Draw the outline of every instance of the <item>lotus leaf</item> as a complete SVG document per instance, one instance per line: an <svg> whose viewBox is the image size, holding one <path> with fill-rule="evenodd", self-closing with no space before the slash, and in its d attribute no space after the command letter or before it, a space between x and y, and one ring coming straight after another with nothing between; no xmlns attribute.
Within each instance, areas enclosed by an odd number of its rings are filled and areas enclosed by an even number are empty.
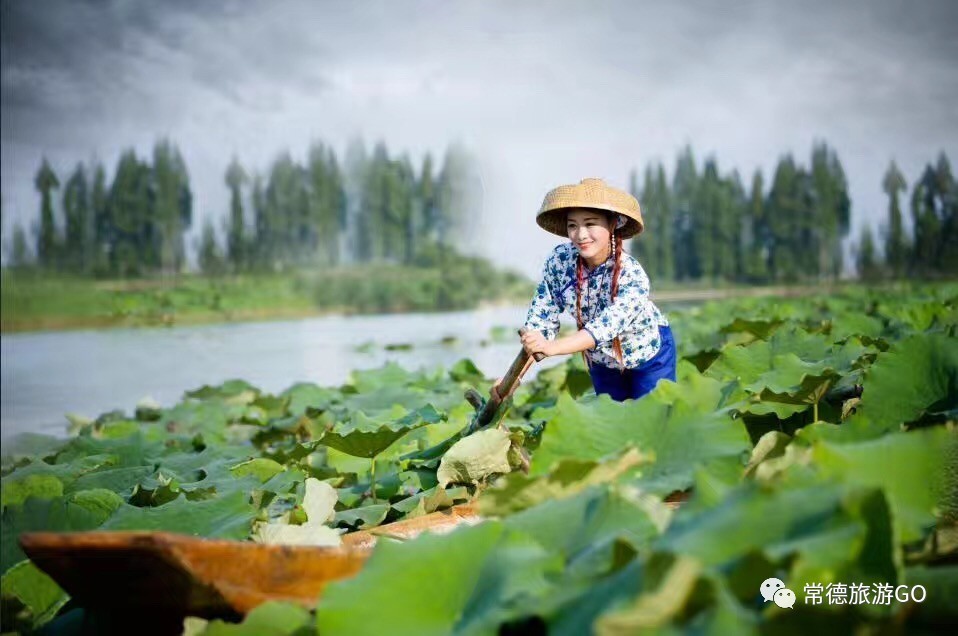
<svg viewBox="0 0 958 636"><path fill-rule="evenodd" d="M34 629L50 621L69 599L68 595L48 576L40 570L28 559L15 565L4 573L0 582L0 590L5 608L5 628L9 629L13 626L9 623L11 616L9 610L16 602L25 608L28 616L23 616L21 612L17 612L16 622L24 622L28 628Z"/></svg>
<svg viewBox="0 0 958 636"><path fill-rule="evenodd" d="M349 579L332 583L325 588L316 610L316 624L320 633L335 636L339 634L354 636L391 634L444 635L450 634L461 617L479 581L486 558L501 540L504 527L494 522L488 522L447 535L423 535L407 543L399 544L381 540L360 573Z"/></svg>
<svg viewBox="0 0 958 636"><path fill-rule="evenodd" d="M439 488L444 489L448 483L479 484L494 474L506 474L512 471L508 456L513 442L508 431L496 427L479 431L458 441L443 455L437 473Z"/></svg>
<svg viewBox="0 0 958 636"><path fill-rule="evenodd" d="M405 434L420 427L441 421L444 416L438 412L429 404L396 420L384 421L373 420L361 412L356 412L350 420L327 432L321 440L323 444L354 456L370 459L376 456Z"/></svg>
<svg viewBox="0 0 958 636"><path fill-rule="evenodd" d="M531 475L546 474L554 464L564 458L598 461L632 445L645 455L654 455L655 461L642 470L644 487L666 494L674 490L683 490L691 485L694 466L707 458L725 456L742 456L750 446L748 436L741 423L720 412L703 412L692 403L680 401L668 405L650 395L640 400L617 403L603 395L591 402L576 402L564 394L548 413L548 423L532 462Z"/></svg>

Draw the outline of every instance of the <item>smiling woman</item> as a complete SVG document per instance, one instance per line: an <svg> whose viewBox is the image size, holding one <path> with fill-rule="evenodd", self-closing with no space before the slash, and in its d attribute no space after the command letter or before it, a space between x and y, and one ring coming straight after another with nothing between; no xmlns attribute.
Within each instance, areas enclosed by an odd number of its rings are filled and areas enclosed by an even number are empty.
<svg viewBox="0 0 958 636"><path fill-rule="evenodd" d="M644 227L638 201L629 194L606 185L601 179L589 178L576 185L561 186L548 193L537 216L537 224L551 233L569 238L570 242L555 248L546 263L542 280L537 289L527 316L522 344L530 354L541 353L550 356L583 352L597 394L608 394L615 400L636 399L649 392L660 379L675 380L675 345L667 319L649 297L649 279L638 261L622 249L623 240L640 234ZM570 336L558 339L559 314L568 310L575 318L578 331Z"/></svg>

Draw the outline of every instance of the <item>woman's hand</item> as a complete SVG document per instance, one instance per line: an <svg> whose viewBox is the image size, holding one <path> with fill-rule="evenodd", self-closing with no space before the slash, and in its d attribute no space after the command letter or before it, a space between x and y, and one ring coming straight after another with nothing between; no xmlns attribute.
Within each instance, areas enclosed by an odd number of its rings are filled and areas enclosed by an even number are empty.
<svg viewBox="0 0 958 636"><path fill-rule="evenodd" d="M526 352L530 355L537 353L541 353L546 356L553 356L553 341L547 340L539 331L531 330L527 330L521 337L521 342Z"/></svg>

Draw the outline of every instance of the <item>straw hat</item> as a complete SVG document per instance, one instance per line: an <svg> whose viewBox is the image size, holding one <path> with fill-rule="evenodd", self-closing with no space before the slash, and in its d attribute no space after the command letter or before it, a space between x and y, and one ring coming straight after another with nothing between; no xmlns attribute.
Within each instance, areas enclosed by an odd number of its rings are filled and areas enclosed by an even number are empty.
<svg viewBox="0 0 958 636"><path fill-rule="evenodd" d="M536 220L539 226L548 231L564 238L569 237L566 228L566 212L571 208L590 208L617 213L621 216L617 228L617 235L624 239L640 234L644 229L639 202L635 197L626 192L607 185L601 178L585 178L578 184L560 186L548 192L537 215Z"/></svg>

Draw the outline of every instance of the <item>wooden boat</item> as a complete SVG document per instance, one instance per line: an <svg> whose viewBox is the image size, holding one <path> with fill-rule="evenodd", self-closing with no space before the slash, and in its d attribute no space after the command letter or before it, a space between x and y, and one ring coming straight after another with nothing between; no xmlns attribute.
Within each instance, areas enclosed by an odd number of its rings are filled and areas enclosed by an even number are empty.
<svg viewBox="0 0 958 636"><path fill-rule="evenodd" d="M25 553L42 570L52 577L80 606L109 617L115 632L133 629L140 633L180 633L185 616L237 620L261 603L272 600L293 602L312 608L328 583L353 576L360 571L379 537L410 539L424 532L448 532L461 525L482 522L473 504L464 504L416 518L344 535L341 548L269 545L250 542L210 539L163 532L132 532L24 533L19 539ZM679 492L665 501L672 508L678 507L688 494ZM143 616L151 617L145 627Z"/></svg>

